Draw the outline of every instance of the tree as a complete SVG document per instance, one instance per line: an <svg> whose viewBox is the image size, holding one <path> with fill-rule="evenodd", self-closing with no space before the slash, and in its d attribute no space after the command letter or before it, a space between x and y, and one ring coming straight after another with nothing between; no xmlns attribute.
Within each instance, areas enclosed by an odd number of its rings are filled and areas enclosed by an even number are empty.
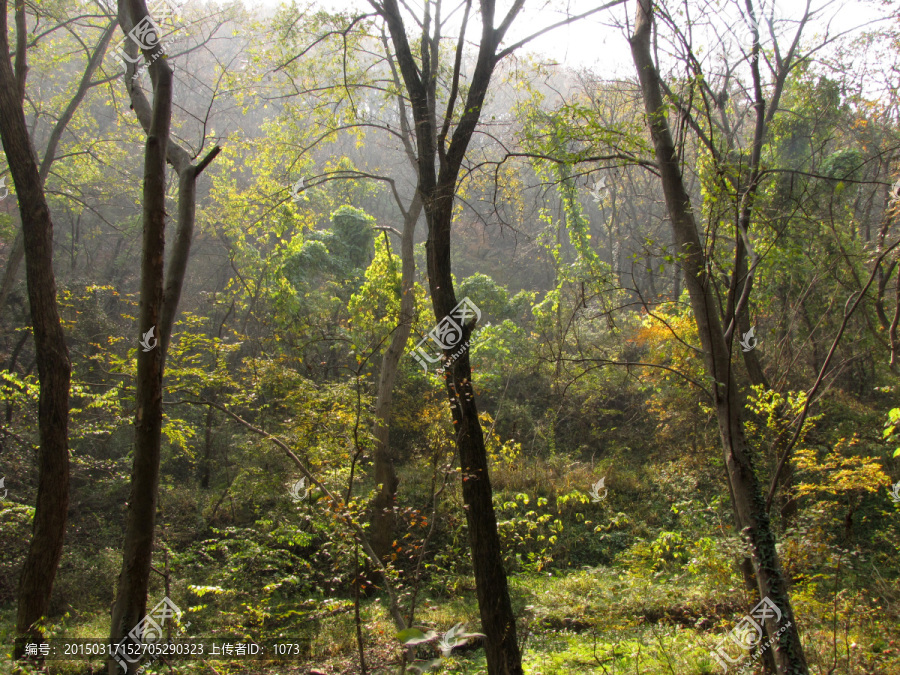
<svg viewBox="0 0 900 675"><path fill-rule="evenodd" d="M93 76L101 65L117 23L112 19L101 34L97 43L87 57L87 63L78 85L68 104L57 119L48 139L40 164L39 174L43 186L55 161L58 148L69 124L90 89L101 83L93 80ZM14 285L19 267L24 254L24 240L20 231L14 240L0 286L0 313L2 313L7 298ZM24 47L20 55L24 64L25 52Z"/></svg>
<svg viewBox="0 0 900 675"><path fill-rule="evenodd" d="M428 226L427 255L428 277L435 317L438 322L450 316L457 303L451 276L450 233L456 184L466 149L478 122L493 71L499 58L498 48L506 32L524 3L517 1L499 27L494 27L495 2L481 0L483 29L477 63L462 113L448 148L446 142L459 91L459 81L463 55L463 40L472 2L466 3L447 107L442 128L436 128L436 95L440 41L440 2L435 7L434 34L429 36L432 20L430 3L426 4L422 35L421 71L414 60L397 0L387 0L382 4L371 2L387 24L415 122L418 184ZM446 387L458 432L457 443L463 476L463 491L482 625L486 637L486 655L490 673L509 675L522 673L521 658L500 547L484 442L471 382L471 370L468 353L463 353L445 374ZM465 344L474 327L473 323L465 324L458 344ZM435 170L437 160L440 164L439 172Z"/></svg>
<svg viewBox="0 0 900 675"><path fill-rule="evenodd" d="M27 28L24 2L16 4L16 59L15 72L9 57L10 50L7 38L7 2L0 8L0 134L15 184L21 216L28 291L40 384L39 421L40 448L38 458L39 476L37 503L33 525L33 536L20 581L16 631L20 637L41 640L42 632L37 623L46 614L63 546L69 496L68 422L68 401L71 366L56 302L56 284L53 267L53 224L43 189L43 181L26 123L23 106L27 68L26 54ZM24 652L24 643L16 644L15 655L18 659Z"/></svg>
<svg viewBox="0 0 900 675"><path fill-rule="evenodd" d="M776 647L774 657L778 672L783 675L805 675L808 670L784 576L781 570L766 506L745 437L740 412L741 407L731 359L732 329L727 336L723 329L716 297L708 272L708 262L694 217L690 198L684 186L679 160L666 116L658 73L651 54L651 36L653 13L651 0L637 0L634 30L630 40L633 59L637 69L649 127L672 228L702 346L707 372L713 383L713 391L727 473L738 525L749 544L760 598L768 597L779 607L786 630L782 632L773 614L765 619L765 630ZM758 55L758 40L753 52Z"/></svg>
<svg viewBox="0 0 900 675"><path fill-rule="evenodd" d="M173 88L173 74L166 58L159 58L162 47L158 45L140 45L147 60L154 93L152 107L140 89L134 61L127 64L125 78L134 110L147 135L145 151L143 201L143 231L139 323L144 347L138 352L137 393L134 456L129 504L123 548L123 560L111 622L110 644L116 645L138 625L145 614L155 528L159 481L164 363L184 280L194 229L197 178L219 152L218 146L195 166L188 152L169 139ZM164 280L166 161L174 166L179 176L178 223L175 243ZM126 36L139 21L147 21L149 16L144 0L119 0L118 22ZM127 42L129 54L136 62L137 42ZM119 666L111 657L108 663L109 675L115 675ZM137 669L137 663L129 663L129 673Z"/></svg>
<svg viewBox="0 0 900 675"><path fill-rule="evenodd" d="M414 235L417 221L421 212L421 202L417 194L409 208L403 210L404 225L401 237L401 278L400 285L401 301L397 325L391 336L391 341L383 356L379 376L374 414L375 418L373 431L375 442L373 457L373 472L378 491L371 503L372 545L376 553L383 559L389 554L394 537L395 522L394 509L399 481L394 464L396 457L390 444L389 436L393 397L399 362L408 341L416 311L414 283L415 266L414 251Z"/></svg>
<svg viewBox="0 0 900 675"><path fill-rule="evenodd" d="M524 6L524 0L516 0L501 21L495 26L496 0L479 0L482 32L467 90L461 87L465 38L473 2L466 0L442 121L438 121L438 87L442 33L441 2L425 4L423 17L416 22L422 27L420 57L417 63L408 38L403 16L396 0L369 1L386 23L411 110L415 128L418 192L422 200L428 228L427 250L427 272L435 318L439 324L451 316L458 303L451 274L451 230L456 190L467 148L478 125L495 68L502 59L527 42L530 37L505 48L501 46L510 27ZM457 431L456 441L462 469L462 485L482 626L486 636L486 653L489 672L506 675L523 672L495 515L483 433L479 421L468 352L464 348L445 372L445 385ZM475 322L464 322L458 345L465 345L475 326ZM573 17L547 28L543 32L581 17ZM452 349L444 349L444 360L449 361ZM455 109L460 98L464 99L461 110ZM605 9L608 5L587 12L592 13Z"/></svg>
<svg viewBox="0 0 900 675"><path fill-rule="evenodd" d="M19 606L17 629L20 635L29 634L37 638L41 632L34 625L47 610L62 549L68 505L68 443L67 438L70 366L62 332L52 327L59 322L56 306L56 283L52 265L52 224L48 210L43 228L48 227L48 250L38 253L33 247L30 255L41 262L29 263L28 281L41 381L40 428L47 428L49 409L55 409L54 430L49 437L42 430L39 469L39 487L33 539L20 581ZM4 306L23 257L27 257L26 222L33 224L43 217L40 213L40 202L46 207L44 184L56 159L59 146L70 122L90 89L103 82L93 78L104 56L116 24L111 20L93 43L84 44L86 66L68 103L55 119L37 169L38 184L19 188L20 197L40 191L40 198L28 209L30 220L23 219L23 227L14 240L0 288L0 309ZM25 94L27 63L27 18L25 4L19 3L16 9L16 85L6 91L20 93L17 108L23 115L22 98ZM3 115L16 129L14 135L26 144L30 157L35 161L31 125L18 126L18 114ZM40 312L30 289L41 286L47 313L38 321L33 313ZM13 162L20 161L14 151L6 156ZM31 182L30 170L18 179ZM53 350L48 361L47 348ZM35 278L35 263L40 270ZM18 647L15 655L22 656Z"/></svg>
<svg viewBox="0 0 900 675"><path fill-rule="evenodd" d="M385 54L372 65L373 39L364 33L354 35L351 30L366 17L356 17L348 26L344 26L345 16L314 15L301 21L294 20L295 11L290 13L290 25L301 29L287 31L275 54L298 52L300 56L313 52L322 65L311 82L308 69L302 68L297 56L280 61L274 69L290 77L291 106L299 100L300 110L290 109L291 126L295 119L314 120L313 133L306 127L296 133L313 137L305 147L305 155L328 142L339 141L342 134L366 134L367 141L390 143L399 140L411 171L415 171L415 139L399 72L383 30L379 40ZM365 164L360 170L343 166L323 172L316 185L332 181L362 180L389 184L396 212L402 220L402 231L388 224L377 228L400 238L399 305L377 376L373 429L372 471L377 491L369 506L372 547L386 563L395 540L396 502L399 481L395 469L396 453L390 442L392 407L400 362L407 344L417 312L414 285L415 268L414 247L415 228L422 212L422 201L419 193L398 189L398 184L407 182L403 167L388 162L387 170L376 165L385 157L379 153L372 157L363 157ZM324 91L333 94L329 106L320 105ZM295 35L299 35L312 44L298 44ZM296 147L296 135L288 138L291 148Z"/></svg>

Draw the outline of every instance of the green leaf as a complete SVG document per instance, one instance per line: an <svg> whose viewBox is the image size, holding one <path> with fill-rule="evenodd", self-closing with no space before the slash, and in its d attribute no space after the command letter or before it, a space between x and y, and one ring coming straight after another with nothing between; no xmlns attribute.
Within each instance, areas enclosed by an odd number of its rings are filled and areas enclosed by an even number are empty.
<svg viewBox="0 0 900 675"><path fill-rule="evenodd" d="M226 593L226 589L215 586L209 586L189 585L189 589L199 597L202 597L207 594L214 594L214 595Z"/></svg>
<svg viewBox="0 0 900 675"><path fill-rule="evenodd" d="M425 633L418 629L414 628L408 628L397 633L395 637L405 645L414 645L430 641L437 635L432 631Z"/></svg>

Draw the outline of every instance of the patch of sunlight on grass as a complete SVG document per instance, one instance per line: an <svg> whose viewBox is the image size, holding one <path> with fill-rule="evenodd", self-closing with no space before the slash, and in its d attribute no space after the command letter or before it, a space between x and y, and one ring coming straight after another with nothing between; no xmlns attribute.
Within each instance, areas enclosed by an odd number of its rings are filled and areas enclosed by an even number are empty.
<svg viewBox="0 0 900 675"><path fill-rule="evenodd" d="M699 649L695 631L665 627L655 627L634 631L611 631L591 634L562 631L542 634L530 640L525 660L525 672L529 675L567 675L571 673L599 674L606 675L637 673L644 675L684 675L688 673L703 675L714 673L708 654Z"/></svg>

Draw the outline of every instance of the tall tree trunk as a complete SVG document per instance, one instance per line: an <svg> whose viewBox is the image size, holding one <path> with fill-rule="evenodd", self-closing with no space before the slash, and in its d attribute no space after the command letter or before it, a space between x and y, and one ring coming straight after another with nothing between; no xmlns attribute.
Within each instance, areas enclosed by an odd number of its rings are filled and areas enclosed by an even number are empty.
<svg viewBox="0 0 900 675"><path fill-rule="evenodd" d="M447 141L459 92L465 32L471 3L466 3L443 124L438 128L436 96L441 38L440 3L435 4L434 34L429 34L432 26L431 4L425 3L422 40L422 66L420 70L412 53L397 0L372 3L387 23L415 123L418 192L422 200L428 227L427 253L428 279L435 316L438 323L449 317L457 304L451 272L451 226L456 185L469 142L477 126L494 69L502 54L498 49L506 32L522 7L522 0L515 2L498 27L494 28L495 0L484 0L480 3L482 31L477 59L468 81L468 90L448 145ZM492 498L485 445L472 386L468 349L445 372L446 387L457 435L456 442L462 469L462 487L482 628L486 636L485 648L488 671L491 675L520 675L523 671ZM474 327L474 323L464 325L456 350L467 342Z"/></svg>
<svg viewBox="0 0 900 675"><path fill-rule="evenodd" d="M166 354L177 310L189 257L195 218L196 179L220 151L217 146L196 166L191 164L189 153L169 139L172 98L172 71L166 58L155 58L149 67L154 93L152 108L134 78L135 66L129 62L125 75L133 110L148 136L145 148L143 238L139 318L141 335L153 328L158 343L153 349L138 351L137 404L132 482L123 548L123 560L112 617L110 642L117 645L145 616L154 536L159 477L162 417L162 384ZM176 168L179 178L178 224L173 250L164 283L165 218L165 168L167 160ZM119 0L118 21L126 35L148 13L144 0ZM118 664L111 658L108 662L109 675L116 675ZM129 44L132 58L137 54L136 45ZM129 672L133 672L138 664L129 664ZM144 50L149 61L153 50Z"/></svg>
<svg viewBox="0 0 900 675"><path fill-rule="evenodd" d="M487 638L485 646L489 672L493 675L519 675L523 672L515 625L494 510L485 444L474 393L468 348L445 372L446 387L457 435L456 441L461 467L462 486L482 627ZM444 187L444 198L432 202L443 206L432 210L427 245L430 289L437 322L450 315L457 302L450 272L450 226L452 218L452 187ZM468 343L474 324L463 326L463 334L459 344L464 345Z"/></svg>
<svg viewBox="0 0 900 675"><path fill-rule="evenodd" d="M9 58L7 2L0 5L0 135L15 185L22 225L28 296L33 329L40 387L39 412L38 490L32 537L20 580L16 626L17 636L40 642L42 635L36 623L46 615L63 546L69 496L69 465L67 439L70 362L56 303L56 288L52 257L53 225L44 192L22 105L24 91L26 26L23 3L17 3L17 60L15 73ZM17 641L14 657L23 657L24 644Z"/></svg>
<svg viewBox="0 0 900 675"><path fill-rule="evenodd" d="M730 348L723 331L716 300L707 271L707 263L689 197L685 189L661 94L659 77L651 55L652 0L636 0L636 15L634 33L630 40L633 59L637 70L665 198L688 289L709 376L712 380L721 440L733 495L733 503L743 534L749 543L760 597L767 597L777 605L783 615L780 625L772 615L764 619L765 631L776 646L774 657L780 675L807 675L808 669L784 579L780 569L773 533L747 445L744 437L739 398L733 375Z"/></svg>
<svg viewBox="0 0 900 675"><path fill-rule="evenodd" d="M390 446L389 435L394 386L399 364L409 337L415 313L414 279L415 273L414 246L414 233L422 208L421 196L417 193L409 210L404 215L404 227L401 238L401 298L399 319L390 344L383 357L374 412L375 420L373 429L375 440L373 473L378 491L371 505L372 548L384 561L390 552L393 540L396 520L394 510L398 480L394 466L395 454Z"/></svg>
<svg viewBox="0 0 900 675"><path fill-rule="evenodd" d="M166 154L171 120L172 72L166 59L160 57L149 66L154 92L152 118L145 146L143 205L143 231L139 317L139 329L143 337L152 329L158 342L152 350L138 349L134 456L123 550L123 559L112 616L110 643L116 646L145 616L157 507L162 417L162 381L165 344L160 333L162 316L165 237L165 210ZM119 20L125 34L148 14L143 0L119 0ZM109 659L109 675L116 675L118 666L115 660ZM129 665L129 673L137 669L137 663ZM129 89L138 86L129 81Z"/></svg>

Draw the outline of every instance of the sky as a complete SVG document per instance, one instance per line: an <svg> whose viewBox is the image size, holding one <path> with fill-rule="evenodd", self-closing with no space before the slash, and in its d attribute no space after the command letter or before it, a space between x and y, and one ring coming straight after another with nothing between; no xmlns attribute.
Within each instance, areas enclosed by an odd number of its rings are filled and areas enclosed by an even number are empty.
<svg viewBox="0 0 900 675"><path fill-rule="evenodd" d="M626 4L581 20L577 23L561 27L531 42L525 50L543 56L547 60L576 68L587 67L606 77L631 76L633 68L628 44L620 26L626 16L632 17L634 0L627 0ZM527 2L524 10L511 29L507 43L520 39L564 18L567 10L572 14L578 14L597 6L597 0L546 0L542 2ZM879 16L873 2L830 0L813 0L812 7L823 8L828 15L837 14L837 19L832 22L832 30L861 24ZM795 29L796 20L801 16L806 5L805 0L781 0L773 6L781 34ZM371 7L363 0L329 0L326 5L334 9L370 11ZM245 4L271 10L281 4L283 0L245 0ZM826 28L822 22L815 22L811 28L821 33ZM769 12L772 8L772 0L763 0L763 4ZM708 0L723 6L727 3L723 0ZM501 7L509 4L510 0L500 0ZM698 43L703 41L702 36L697 36Z"/></svg>

